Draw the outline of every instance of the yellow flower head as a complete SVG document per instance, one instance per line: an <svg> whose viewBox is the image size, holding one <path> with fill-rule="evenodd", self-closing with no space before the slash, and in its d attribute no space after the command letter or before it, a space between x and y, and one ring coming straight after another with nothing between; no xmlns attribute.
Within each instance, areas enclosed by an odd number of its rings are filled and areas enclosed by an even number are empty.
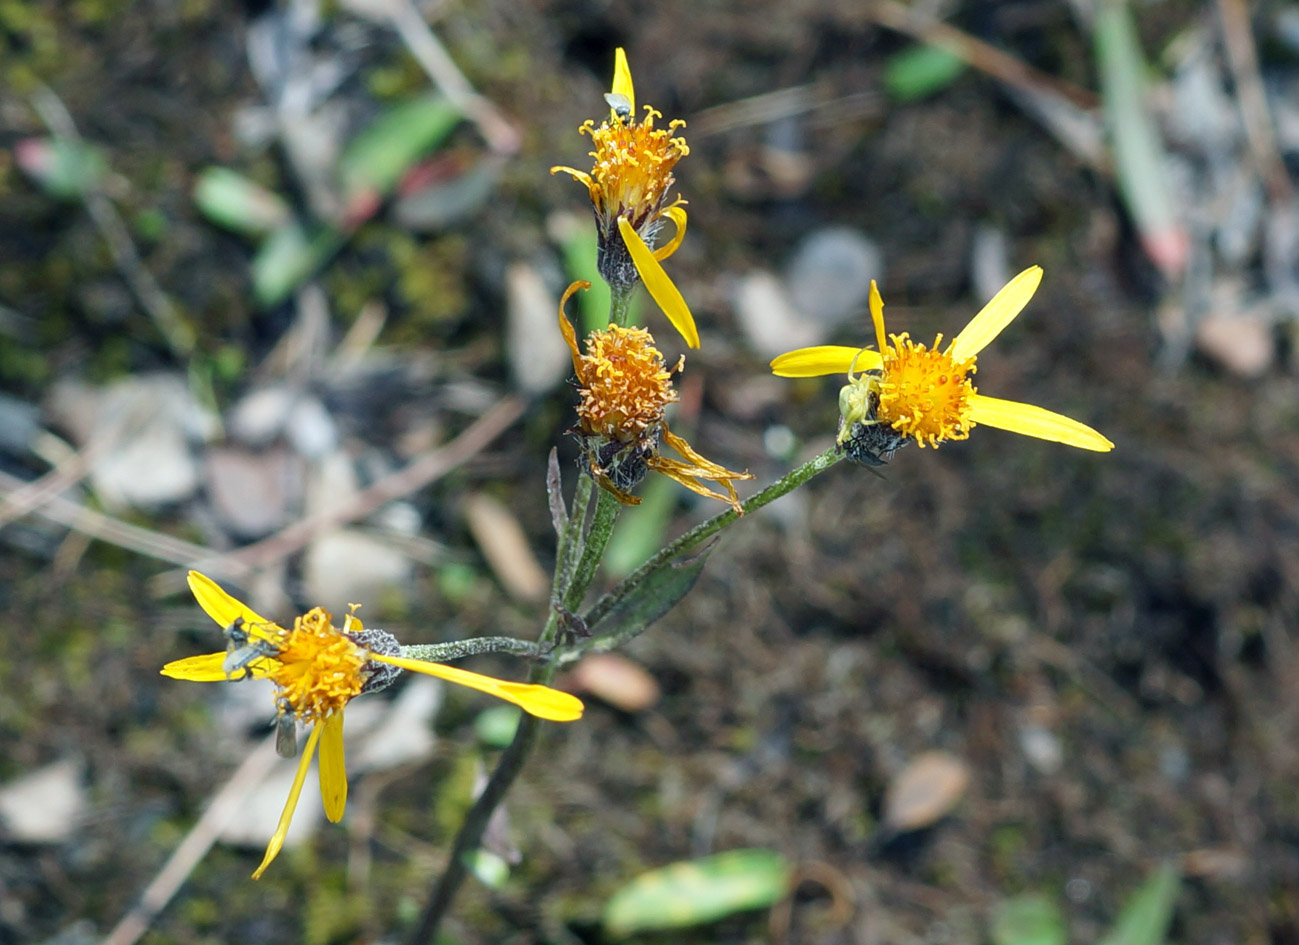
<svg viewBox="0 0 1299 945"><path fill-rule="evenodd" d="M670 377L684 367L684 357L669 371L648 330L612 325L589 334L585 355L579 348L575 330L563 310L573 293L590 285L579 280L568 287L559 306L559 327L570 349L579 390L578 424L572 431L583 445L582 463L595 481L625 504L636 505L642 500L629 493L650 469L661 472L696 493L728 502L738 513L743 513L732 481L754 478L749 474L728 470L697 453L685 440L669 431L664 408L678 399ZM665 442L686 459L685 463L660 456L660 442ZM704 481L720 483L726 492L725 496L704 485Z"/></svg>
<svg viewBox="0 0 1299 945"><path fill-rule="evenodd" d="M682 198L669 201L674 165L690 151L683 137L675 134L686 122L674 118L665 129L654 126L664 116L648 105L641 120L636 122L634 89L624 50L617 49L612 91L605 96L611 107L609 118L598 125L588 119L579 130L592 138L594 165L589 173L567 166L552 167L551 173L565 172L588 187L598 229L598 269L610 286L631 287L640 279L690 347L699 347L698 333L688 306L660 264L677 250L686 233L687 217ZM672 240L656 250L650 249L665 218L676 227Z"/></svg>
<svg viewBox="0 0 1299 945"><path fill-rule="evenodd" d="M326 816L334 823L341 819L346 804L347 786L342 735L344 706L358 694L383 688L404 669L429 675L495 695L538 717L556 721L572 721L582 716L583 704L572 695L538 685L512 683L436 663L402 657L395 637L381 630L366 630L353 612L345 616L342 630L334 626L330 614L319 606L295 619L292 631L260 616L199 572L190 571L188 583L202 609L226 630L227 650L170 662L161 669L163 676L198 681L268 677L276 686L275 703L279 725L277 743L284 755L297 753L293 725L299 721L312 725L280 823L253 878L259 878L280 851L317 745L320 750L319 776Z"/></svg>
<svg viewBox="0 0 1299 945"><path fill-rule="evenodd" d="M912 342L907 333L885 336L882 301L875 283L871 284L870 305L878 349L824 346L796 350L777 357L770 366L776 375L791 377L819 376L847 371L849 383L841 390L839 444L857 461L878 466L892 452L912 439L923 447L966 438L978 423L1093 451L1110 451L1114 445L1098 432L1072 419L1032 405L979 395L972 381L978 355L1021 312L1040 284L1042 268L1033 266L1012 279L945 348L940 333L931 348Z"/></svg>

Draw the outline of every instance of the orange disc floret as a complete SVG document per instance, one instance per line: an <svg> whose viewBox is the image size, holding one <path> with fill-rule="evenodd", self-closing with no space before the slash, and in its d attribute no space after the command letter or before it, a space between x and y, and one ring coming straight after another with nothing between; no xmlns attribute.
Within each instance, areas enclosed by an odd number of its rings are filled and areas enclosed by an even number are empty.
<svg viewBox="0 0 1299 945"><path fill-rule="evenodd" d="M671 372L666 369L662 355L653 345L653 339L648 330L611 325L606 329L594 332L588 337L586 354L581 355L578 372L581 400L577 408L581 429L588 434L597 434L625 441L641 437L661 423L666 405L678 399L671 382Z"/></svg>
<svg viewBox="0 0 1299 945"><path fill-rule="evenodd" d="M971 399L975 389L969 377L975 370L975 357L958 362L952 356L952 344L940 351L942 335L937 336L932 350L914 343L904 334L891 336L883 356L882 375L878 383L879 400L877 418L904 435L913 438L922 446L936 446L943 441L965 439L973 425L971 418Z"/></svg>
<svg viewBox="0 0 1299 945"><path fill-rule="evenodd" d="M591 191L599 213L606 215L626 213L634 226L639 227L645 218L659 210L673 181L672 170L679 159L690 152L685 139L672 134L686 123L678 118L671 121L667 129L654 129L654 120L662 114L646 105L646 117L639 123L616 121L603 123L598 127L589 119L580 130L592 137L596 149L589 154L595 159L591 174L599 186Z"/></svg>
<svg viewBox="0 0 1299 945"><path fill-rule="evenodd" d="M284 702L298 719L305 722L323 719L340 710L354 697L361 692L367 677L363 670L368 658L368 652L332 625L331 615L320 606L295 619L295 625L275 659L278 664L268 675L279 689L276 702Z"/></svg>

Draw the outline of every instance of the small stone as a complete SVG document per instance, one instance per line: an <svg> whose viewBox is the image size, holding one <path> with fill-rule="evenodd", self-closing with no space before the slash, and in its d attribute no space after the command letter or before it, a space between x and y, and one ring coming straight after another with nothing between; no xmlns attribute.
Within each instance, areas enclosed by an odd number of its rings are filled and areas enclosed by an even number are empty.
<svg viewBox="0 0 1299 945"><path fill-rule="evenodd" d="M870 281L883 279L883 257L874 242L854 228L837 226L824 228L811 233L802 241L786 267L785 281L792 301L802 315L818 324L825 333L867 310Z"/></svg>
<svg viewBox="0 0 1299 945"><path fill-rule="evenodd" d="M789 350L815 344L824 339L825 332L813 322L802 317L780 280L770 272L763 270L749 273L737 278L731 292L731 299L739 324L753 347L760 355L770 358Z"/></svg>
<svg viewBox="0 0 1299 945"><path fill-rule="evenodd" d="M294 393L284 386L273 386L251 392L242 398L230 412L227 426L231 437L249 446L256 447L267 445L282 433L294 404Z"/></svg>
<svg viewBox="0 0 1299 945"><path fill-rule="evenodd" d="M1051 730L1037 724L1030 723L1020 726L1018 733L1020 748L1030 765L1042 774L1051 775L1059 771L1063 763L1063 749L1059 740Z"/></svg>
<svg viewBox="0 0 1299 945"><path fill-rule="evenodd" d="M962 760L946 752L933 751L920 754L904 767L889 785L884 800L882 821L885 826L899 832L915 830L928 826L945 816L959 801L965 793L971 777L969 768Z"/></svg>
<svg viewBox="0 0 1299 945"><path fill-rule="evenodd" d="M337 426L331 414L317 398L303 394L294 401L286 419L285 431L288 442L300 455L309 458L318 458L337 449L339 441Z"/></svg>
<svg viewBox="0 0 1299 945"><path fill-rule="evenodd" d="M51 764L22 776L0 788L0 823L7 841L34 844L55 844L64 841L78 828L87 806L85 792L82 786L82 765L71 759Z"/></svg>
<svg viewBox="0 0 1299 945"><path fill-rule="evenodd" d="M192 453L191 443L211 437L216 429L216 419L192 398L185 383L177 376L160 374L129 378L98 389L72 380L54 385L45 407L55 422L69 430L79 447L105 436L111 444L92 464L90 479L95 493L114 512L132 506L149 509L184 500L196 490L199 481L198 464Z"/></svg>
<svg viewBox="0 0 1299 945"><path fill-rule="evenodd" d="M236 447L213 447L205 456L204 468L208 494L214 511L229 532L245 539L259 538L287 525L302 499L303 462L283 448L251 451Z"/></svg>
<svg viewBox="0 0 1299 945"><path fill-rule="evenodd" d="M507 346L511 373L518 388L525 394L533 395L548 392L571 371L571 354L556 326L556 312L557 300L534 267L526 263L516 262L506 268L507 319Z"/></svg>
<svg viewBox="0 0 1299 945"><path fill-rule="evenodd" d="M351 529L340 529L321 536L313 541L306 552L304 566L304 592L307 599L323 606L334 615L344 614L349 603L377 602L384 593L397 589L405 592L411 578L411 564L404 554L369 533Z"/></svg>
<svg viewBox="0 0 1299 945"><path fill-rule="evenodd" d="M1270 320L1251 312L1228 312L1219 310L1206 315L1196 326L1196 343L1202 353L1235 375L1246 378L1257 378L1265 374L1274 362L1276 341Z"/></svg>
<svg viewBox="0 0 1299 945"><path fill-rule="evenodd" d="M661 690L655 679L642 667L623 656L613 653L590 655L583 659L569 677L569 683L575 690L588 693L626 712L633 713L643 711L657 704L661 696Z"/></svg>

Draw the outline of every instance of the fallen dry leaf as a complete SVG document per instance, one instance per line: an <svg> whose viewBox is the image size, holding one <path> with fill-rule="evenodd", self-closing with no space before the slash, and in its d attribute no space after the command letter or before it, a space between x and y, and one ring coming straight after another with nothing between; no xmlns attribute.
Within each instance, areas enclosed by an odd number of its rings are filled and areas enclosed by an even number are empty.
<svg viewBox="0 0 1299 945"><path fill-rule="evenodd" d="M891 830L902 832L919 829L934 823L950 811L960 800L969 784L970 770L962 760L946 752L932 751L919 755L900 771L889 786L884 800L883 825Z"/></svg>

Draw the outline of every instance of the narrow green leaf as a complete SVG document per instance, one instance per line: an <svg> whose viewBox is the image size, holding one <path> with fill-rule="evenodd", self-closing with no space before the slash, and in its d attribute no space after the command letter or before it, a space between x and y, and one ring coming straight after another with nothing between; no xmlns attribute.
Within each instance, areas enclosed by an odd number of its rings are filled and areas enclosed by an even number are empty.
<svg viewBox="0 0 1299 945"><path fill-rule="evenodd" d="M1162 945L1165 941L1180 888L1180 873L1172 863L1164 862L1151 873L1141 887L1134 892L1126 902L1112 931L1101 941L1100 945Z"/></svg>
<svg viewBox="0 0 1299 945"><path fill-rule="evenodd" d="M460 113L441 96L426 96L392 106L376 118L368 127L349 142L339 160L338 173L345 200L350 203L360 195L370 193L382 197L389 194L410 167L445 138L461 119Z"/></svg>
<svg viewBox="0 0 1299 945"><path fill-rule="evenodd" d="M1118 188L1149 256L1166 275L1175 275L1183 269L1189 243L1167 182L1167 159L1162 139L1146 104L1145 64L1130 11L1125 0L1103 0L1098 4L1094 25L1094 39L1104 112L1111 137Z"/></svg>
<svg viewBox="0 0 1299 945"><path fill-rule="evenodd" d="M257 252L252 264L252 275L254 295L259 304L268 307L275 305L287 298L296 288L313 275L337 252L344 242L344 237L332 228L320 228L310 236L297 222L290 221L272 232Z"/></svg>
<svg viewBox="0 0 1299 945"><path fill-rule="evenodd" d="M991 931L991 937L994 945L1066 945L1067 936L1063 918L1055 904L1045 897L1037 894L1027 894L1002 902L995 911Z"/></svg>
<svg viewBox="0 0 1299 945"><path fill-rule="evenodd" d="M885 68L884 77L885 89L893 100L903 102L925 98L942 90L952 83L966 70L967 62L949 51L934 46L918 45L891 56Z"/></svg>
<svg viewBox="0 0 1299 945"><path fill-rule="evenodd" d="M15 162L46 193L58 199L73 200L79 199L97 187L107 173L107 162L101 149L87 143L59 137L24 139L14 147Z"/></svg>
<svg viewBox="0 0 1299 945"><path fill-rule="evenodd" d="M603 915L605 930L612 938L623 938L638 931L688 927L716 920L739 912L770 907L787 894L792 870L785 858L771 850L749 849L731 851L692 861L684 861L642 874L614 894L606 904Z"/></svg>
<svg viewBox="0 0 1299 945"><path fill-rule="evenodd" d="M200 211L210 220L220 226L248 236L261 236L288 222L290 215L289 208L278 195L236 172L225 167L207 167L200 172L195 182L194 199Z"/></svg>
<svg viewBox="0 0 1299 945"><path fill-rule="evenodd" d="M626 593L625 597L605 613L604 598L596 602L589 613L604 614L589 628L596 637L610 637L623 640L633 638L674 607L693 587L704 567L708 553L706 549L694 556L672 561L652 573Z"/></svg>

